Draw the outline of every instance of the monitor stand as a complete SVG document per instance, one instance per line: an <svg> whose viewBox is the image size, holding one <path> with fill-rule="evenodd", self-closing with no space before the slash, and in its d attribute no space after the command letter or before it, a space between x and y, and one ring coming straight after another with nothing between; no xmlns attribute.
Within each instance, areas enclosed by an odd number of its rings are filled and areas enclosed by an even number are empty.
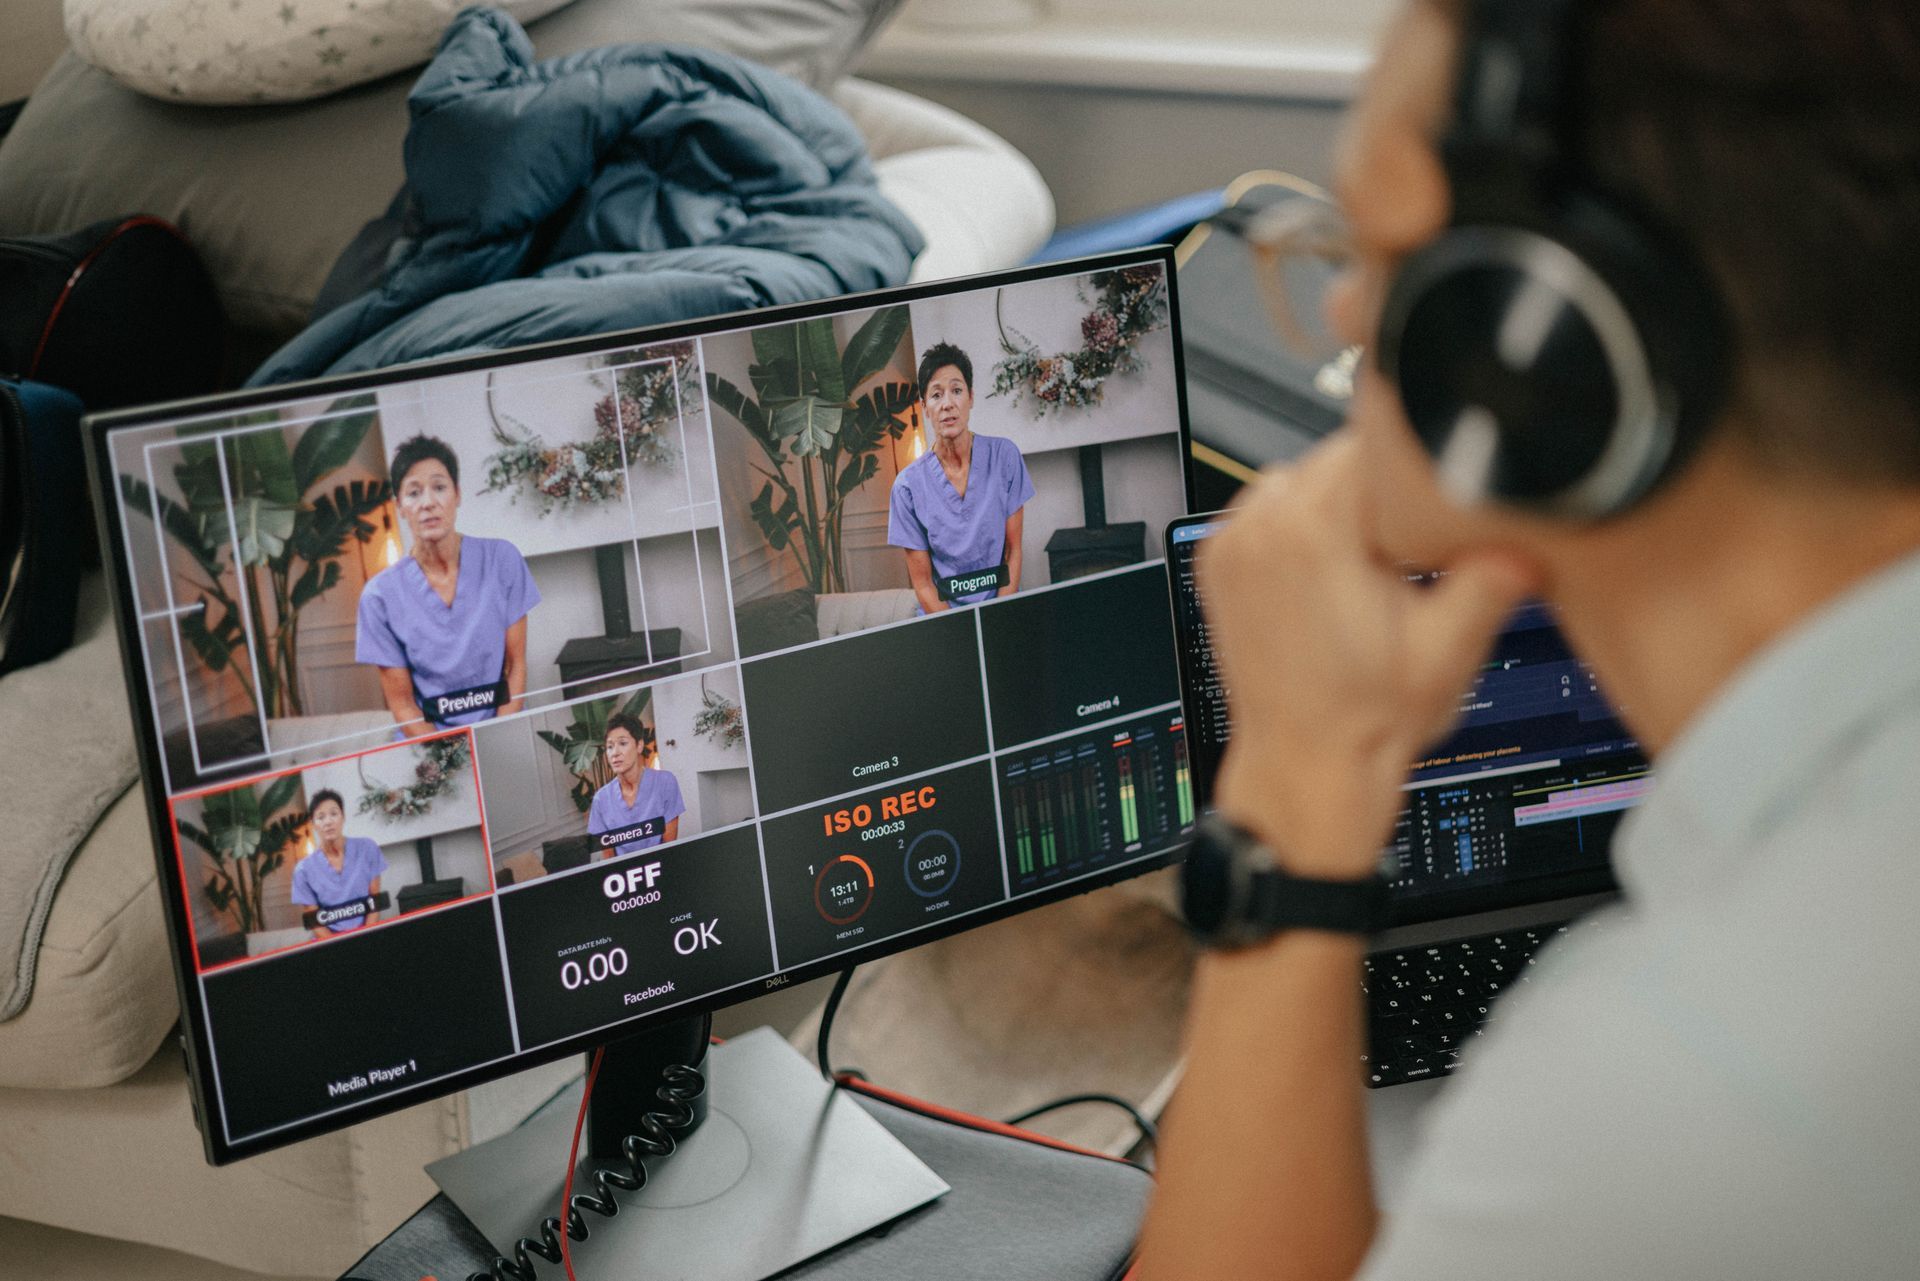
<svg viewBox="0 0 1920 1281"><path fill-rule="evenodd" d="M948 1186L846 1092L834 1088L777 1033L763 1027L709 1049L709 1020L703 1015L606 1047L589 1108L589 1127L611 1160L583 1154L573 1193L594 1193L593 1169L627 1170L620 1147L626 1135L646 1132L645 1114L673 1111L658 1098L662 1066L705 1059L706 1090L691 1108L699 1117L663 1123L678 1143L672 1156L641 1155L648 1177L640 1191L613 1190L620 1212L612 1218L582 1211L589 1236L570 1247L575 1268L594 1281L643 1281L647 1278L697 1276L706 1281L759 1281L907 1214L944 1193ZM559 1212L565 1163L583 1086L576 1082L513 1132L428 1166L428 1173L495 1248L511 1257L516 1239L540 1236L540 1223ZM535 1258L541 1277L562 1274Z"/></svg>

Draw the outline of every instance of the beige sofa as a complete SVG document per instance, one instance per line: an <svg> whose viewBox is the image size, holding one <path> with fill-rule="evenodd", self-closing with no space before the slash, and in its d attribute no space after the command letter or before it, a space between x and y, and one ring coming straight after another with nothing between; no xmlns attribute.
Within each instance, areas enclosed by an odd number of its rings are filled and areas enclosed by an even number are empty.
<svg viewBox="0 0 1920 1281"><path fill-rule="evenodd" d="M422 1165L513 1125L578 1069L563 1063L435 1101L387 1118L216 1170L204 1164L175 1032L177 1008L143 798L138 785L111 808L67 871L44 931L32 1000L0 1033L0 1216L160 1246L263 1273L325 1277L339 1272L432 1195ZM929 243L913 269L916 280L1008 267L1024 259L1052 230L1052 200L1032 167L1002 141L962 117L892 89L848 79L831 90L868 137L883 187L919 225ZM115 91L69 55L60 59L54 0L24 0L10 8L0 75L0 101L20 96L43 70L59 101L79 91L110 98ZM206 194L220 176L196 172L174 208L150 209L188 225L217 226L221 215ZM43 212L0 217L0 236L57 229L27 224L57 207L78 214L87 201L52 202L17 190L0 193L0 205ZM99 120L73 119L72 165L88 164L87 133ZM334 211L336 224L349 229L379 211L390 186L363 210ZM298 266L295 288L318 288L330 256ZM10 168L0 143L0 182L43 180ZM398 167L394 156L369 154L367 164L384 175ZM31 798L9 795L0 801L0 821ZM151 207L137 194L110 214Z"/></svg>

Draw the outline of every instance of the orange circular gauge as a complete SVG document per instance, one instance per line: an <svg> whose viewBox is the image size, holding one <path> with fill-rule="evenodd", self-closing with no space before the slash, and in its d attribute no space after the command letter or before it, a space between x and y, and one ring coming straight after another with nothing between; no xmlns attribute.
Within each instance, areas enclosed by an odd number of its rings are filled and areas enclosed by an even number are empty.
<svg viewBox="0 0 1920 1281"><path fill-rule="evenodd" d="M846 925L857 921L871 904L874 885L874 878L870 865L854 854L841 854L824 865L816 878L814 893L816 908L824 919L834 925Z"/></svg>

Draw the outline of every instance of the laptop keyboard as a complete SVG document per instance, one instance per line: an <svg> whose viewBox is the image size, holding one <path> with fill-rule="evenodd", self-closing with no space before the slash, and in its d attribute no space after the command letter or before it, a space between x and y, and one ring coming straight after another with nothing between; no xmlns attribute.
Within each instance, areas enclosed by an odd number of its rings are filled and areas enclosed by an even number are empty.
<svg viewBox="0 0 1920 1281"><path fill-rule="evenodd" d="M1366 957L1363 985L1368 997L1369 1053L1363 1056L1364 1083L1373 1088L1448 1074L1454 1067L1467 1040L1482 1033L1495 997L1510 984L1525 982L1539 946L1568 928L1565 922L1491 933L1422 947L1375 952Z"/></svg>

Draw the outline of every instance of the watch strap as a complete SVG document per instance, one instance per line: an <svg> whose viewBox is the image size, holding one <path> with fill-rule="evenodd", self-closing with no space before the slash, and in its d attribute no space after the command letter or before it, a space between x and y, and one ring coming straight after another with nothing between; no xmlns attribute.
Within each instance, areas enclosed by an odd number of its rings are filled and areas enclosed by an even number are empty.
<svg viewBox="0 0 1920 1281"><path fill-rule="evenodd" d="M1296 877L1273 865L1253 873L1247 912L1250 922L1270 930L1307 929L1359 934L1373 934L1385 926L1388 886L1378 875L1351 882Z"/></svg>

